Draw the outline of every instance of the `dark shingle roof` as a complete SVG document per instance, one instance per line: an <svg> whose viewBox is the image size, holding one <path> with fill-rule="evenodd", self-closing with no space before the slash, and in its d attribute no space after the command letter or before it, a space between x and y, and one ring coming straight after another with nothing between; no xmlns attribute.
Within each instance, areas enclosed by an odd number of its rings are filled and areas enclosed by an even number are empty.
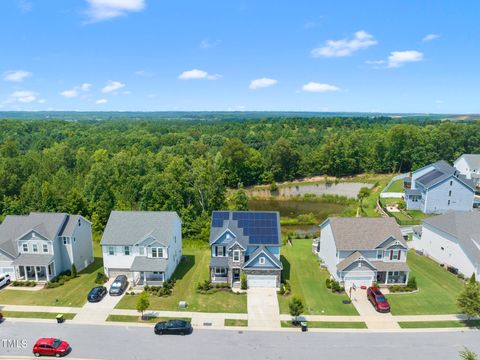
<svg viewBox="0 0 480 360"><path fill-rule="evenodd" d="M165 272L167 268L168 259L162 258L156 259L143 256L136 256L130 268L130 271L154 271Z"/></svg>
<svg viewBox="0 0 480 360"><path fill-rule="evenodd" d="M421 184L427 189L440 183L453 176L465 184L465 185L473 190L475 189L474 183L463 175L459 174L457 170L444 161L443 160L432 164L433 169L425 174L416 179L416 182Z"/></svg>
<svg viewBox="0 0 480 360"><path fill-rule="evenodd" d="M210 263L210 267L228 267L228 257L211 257Z"/></svg>
<svg viewBox="0 0 480 360"><path fill-rule="evenodd" d="M54 257L53 255L47 254L21 254L13 261L13 265L18 266L16 265L27 266L47 266L53 261Z"/></svg>

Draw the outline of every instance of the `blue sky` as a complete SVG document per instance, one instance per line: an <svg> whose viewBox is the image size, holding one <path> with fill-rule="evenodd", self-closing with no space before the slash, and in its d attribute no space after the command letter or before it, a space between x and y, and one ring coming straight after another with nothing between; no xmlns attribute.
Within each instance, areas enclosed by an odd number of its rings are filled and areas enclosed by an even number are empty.
<svg viewBox="0 0 480 360"><path fill-rule="evenodd" d="M0 110L132 110L151 111L184 110L257 110L470 113L480 113L480 31L477 15L480 11L480 2L434 1L326 1L214 0L210 1L112 0L1 0L0 5Z"/></svg>

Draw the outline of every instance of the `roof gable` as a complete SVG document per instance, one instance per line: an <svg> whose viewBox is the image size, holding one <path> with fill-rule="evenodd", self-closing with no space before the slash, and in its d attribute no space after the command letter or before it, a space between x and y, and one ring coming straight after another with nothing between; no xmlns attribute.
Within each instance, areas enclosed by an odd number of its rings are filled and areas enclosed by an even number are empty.
<svg viewBox="0 0 480 360"><path fill-rule="evenodd" d="M267 248L261 246L251 254L249 260L244 264L243 268L250 268L254 267L259 268L269 268L267 267L281 269L283 268L281 261L276 258ZM265 264L259 264L259 257L265 257Z"/></svg>

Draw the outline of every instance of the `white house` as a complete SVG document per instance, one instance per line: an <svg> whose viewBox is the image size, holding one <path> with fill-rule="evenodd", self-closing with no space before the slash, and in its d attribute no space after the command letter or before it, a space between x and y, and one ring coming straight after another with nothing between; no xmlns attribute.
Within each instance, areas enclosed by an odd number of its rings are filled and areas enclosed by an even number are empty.
<svg viewBox="0 0 480 360"><path fill-rule="evenodd" d="M439 161L421 168L411 173L411 189L405 189L405 197L406 205L408 210L420 210L425 213L443 213L450 210L463 211L470 211L473 207L475 191L475 186L472 180L461 174L453 167L444 161Z"/></svg>
<svg viewBox="0 0 480 360"><path fill-rule="evenodd" d="M112 211L106 226L101 242L105 273L109 278L122 274L127 276L134 286L160 284L164 281L170 279L182 257L182 243L181 220L176 212L136 211Z"/></svg>
<svg viewBox="0 0 480 360"><path fill-rule="evenodd" d="M406 262L408 248L399 227L393 218L329 218L320 225L321 231L320 241L317 245L318 256L327 268L334 279L344 284L345 289L354 286L371 286L375 281L378 285L397 284L406 284L408 280L409 268Z"/></svg>
<svg viewBox="0 0 480 360"><path fill-rule="evenodd" d="M410 247L423 251L425 255L430 257L439 263L456 268L459 272L468 277L475 273L477 277L480 275L480 212L475 211L465 212L451 212L429 218L424 221L420 232L416 232Z"/></svg>
<svg viewBox="0 0 480 360"><path fill-rule="evenodd" d="M94 261L93 250L91 223L80 215L70 215L63 213L42 213L34 212L27 215L7 215L0 227L0 273L9 274L13 280L32 280L40 282L50 281L63 271L70 270L74 263L77 271L81 271Z"/></svg>
<svg viewBox="0 0 480 360"><path fill-rule="evenodd" d="M462 154L454 163L454 167L462 174L468 179L471 179L475 184L478 188L480 185L480 154Z"/></svg>

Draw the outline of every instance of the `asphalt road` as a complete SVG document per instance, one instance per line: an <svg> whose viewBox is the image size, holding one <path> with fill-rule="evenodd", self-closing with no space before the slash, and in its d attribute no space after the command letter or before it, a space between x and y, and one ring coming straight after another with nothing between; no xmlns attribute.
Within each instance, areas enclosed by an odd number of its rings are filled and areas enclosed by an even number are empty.
<svg viewBox="0 0 480 360"><path fill-rule="evenodd" d="M389 360L418 359L427 360L459 359L458 352L466 346L480 354L480 331L458 332L402 333L330 333L270 332L197 330L187 336L155 336L152 328L120 326L85 325L33 323L6 321L0 325L0 359L14 359L14 356L31 355L31 349L34 342L38 337L58 337L70 342L73 350L69 357L80 358L128 360L141 359L190 359L227 360L284 359L333 359L338 360L349 359ZM21 345L21 340L26 339L27 348L7 348L2 339L16 339Z"/></svg>

